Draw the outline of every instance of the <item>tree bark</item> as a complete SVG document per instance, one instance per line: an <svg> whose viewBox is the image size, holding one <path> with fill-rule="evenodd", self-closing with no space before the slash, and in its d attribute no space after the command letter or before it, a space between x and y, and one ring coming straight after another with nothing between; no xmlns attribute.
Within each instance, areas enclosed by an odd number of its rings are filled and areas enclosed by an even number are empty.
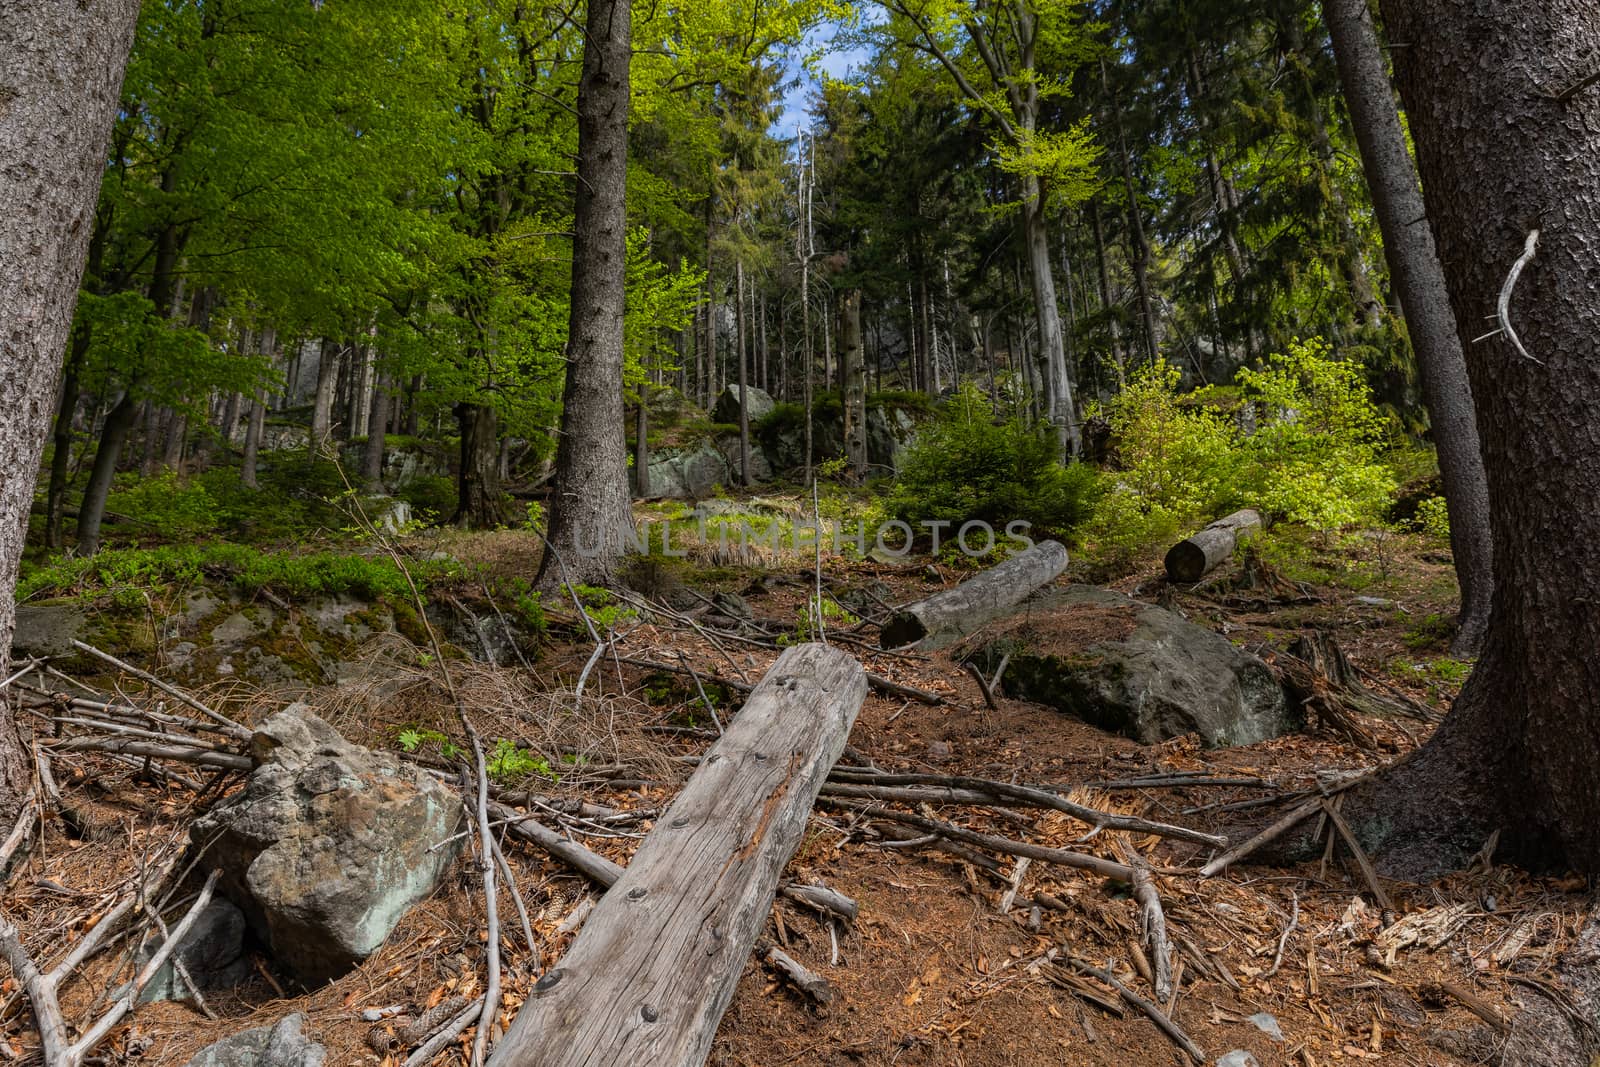
<svg viewBox="0 0 1600 1067"><path fill-rule="evenodd" d="M1467 337L1494 313L1502 288L1532 229L1539 229L1537 250L1516 285L1509 313L1526 355L1504 333L1465 347L1489 487L1496 587L1483 655L1446 720L1420 751L1350 792L1343 810L1391 872L1412 877L1459 866L1500 829L1499 855L1535 867L1600 873L1600 795L1594 767L1600 741L1600 615L1592 600L1600 582L1600 440L1594 432L1594 412L1600 404L1600 304L1594 298L1600 251L1600 127L1594 121L1593 42L1600 38L1600 7L1592 0L1555 0L1537 5L1501 0L1465 5L1448 0L1386 0L1383 9L1390 36L1409 45L1395 52L1399 84L1418 151L1418 165L1458 328Z"/></svg>
<svg viewBox="0 0 1600 1067"><path fill-rule="evenodd" d="M861 323L861 291L855 287L844 291L840 298L840 337L839 346L842 382L843 433L846 453L851 469L858 480L864 480L867 475L868 458L866 420L866 396Z"/></svg>
<svg viewBox="0 0 1600 1067"><path fill-rule="evenodd" d="M79 373L89 345L90 330L87 324L80 322L73 336L72 345L63 370L53 436L54 446L47 491L45 545L52 549L61 547L64 500L70 465L70 456L73 439L73 425L80 397Z"/></svg>
<svg viewBox="0 0 1600 1067"><path fill-rule="evenodd" d="M372 415L369 432L362 453L362 478L368 493L381 494L386 492L382 477L388 424L392 401L383 374L375 375L372 397Z"/></svg>
<svg viewBox="0 0 1600 1067"><path fill-rule="evenodd" d="M241 483L252 490L258 488L257 471L258 457L263 436L267 402L264 393L258 390L252 398L242 447L241 464Z"/></svg>
<svg viewBox="0 0 1600 1067"><path fill-rule="evenodd" d="M314 396L310 436L310 446L313 454L319 454L330 441L332 432L332 414L339 369L344 354L342 349L334 344L328 337L322 337L318 343L317 379Z"/></svg>
<svg viewBox="0 0 1600 1067"><path fill-rule="evenodd" d="M1081 430L1078 421L1071 377L1066 364L1063 332L1057 300L1044 214L1046 210L1038 177L1028 174L1023 179L1023 229L1039 332L1039 343L1046 372L1046 417L1051 423L1057 436L1059 450L1063 460L1077 455L1081 448Z"/></svg>
<svg viewBox="0 0 1600 1067"><path fill-rule="evenodd" d="M754 481L751 471L748 378L747 329L748 325L745 307L745 278L742 258L735 263L736 283L737 384L739 391L738 426L741 485L746 488L753 487Z"/></svg>
<svg viewBox="0 0 1600 1067"><path fill-rule="evenodd" d="M550 546L541 564L539 584L550 589L564 581L607 584L627 545L631 515L623 409L623 353L625 294L627 129L632 15L627 0L591 0L587 13L583 68L577 100L579 134L567 371L564 384L562 420L548 537ZM552 557L560 555L565 574Z"/></svg>
<svg viewBox="0 0 1600 1067"><path fill-rule="evenodd" d="M131 390L124 392L105 417L89 480L80 505L77 532L77 547L80 555L93 555L99 548L101 527L106 503L114 478L121 450L138 418L139 404L133 400Z"/></svg>
<svg viewBox="0 0 1600 1067"><path fill-rule="evenodd" d="M38 471L90 237L109 135L118 105L121 80L140 5L136 0L87 0L27 3L0 0L0 189L0 341L0 453L6 468L0 479L0 676L7 674L14 623L14 593ZM8 705L0 703L0 819L11 820L27 788L31 767Z"/></svg>
<svg viewBox="0 0 1600 1067"><path fill-rule="evenodd" d="M466 529L490 529L503 521L499 465L497 412L493 406L461 402L454 406L460 437L458 475L458 506L452 522Z"/></svg>
<svg viewBox="0 0 1600 1067"><path fill-rule="evenodd" d="M767 921L782 870L802 840L815 797L846 742L867 692L866 676L853 657L821 644L807 644L785 651L750 695L739 714L590 915L572 947L537 984L489 1059L489 1067L573 1067L596 1064L701 1067L751 951Z"/></svg>
<svg viewBox="0 0 1600 1067"><path fill-rule="evenodd" d="M1218 565L1232 556L1241 535L1260 530L1264 524L1260 513L1252 509L1244 509L1217 520L1172 547L1165 556L1164 567L1169 580L1175 582L1195 582Z"/></svg>
<svg viewBox="0 0 1600 1067"><path fill-rule="evenodd" d="M650 450L648 440L648 403L649 383L641 383L635 415L635 442L633 468L634 476L634 495L640 498L649 498L651 490L651 483L649 475Z"/></svg>
<svg viewBox="0 0 1600 1067"><path fill-rule="evenodd" d="M1460 657L1479 652L1488 623L1493 584L1492 536L1490 530L1488 489L1462 345L1450 307L1450 298L1426 214L1414 166L1393 100L1380 44L1366 0L1325 0L1323 9L1383 239L1386 258L1420 368L1448 508L1453 556L1461 597L1458 634L1452 650Z"/></svg>

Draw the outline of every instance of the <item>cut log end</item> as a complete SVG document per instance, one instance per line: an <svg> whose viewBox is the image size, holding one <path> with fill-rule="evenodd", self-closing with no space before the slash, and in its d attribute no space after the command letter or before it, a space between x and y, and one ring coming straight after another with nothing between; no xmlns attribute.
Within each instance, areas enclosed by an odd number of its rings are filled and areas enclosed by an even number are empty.
<svg viewBox="0 0 1600 1067"><path fill-rule="evenodd" d="M1209 568L1210 563L1204 550L1191 540L1184 540L1173 546L1165 556L1164 565L1169 580L1175 582L1192 583L1200 580Z"/></svg>
<svg viewBox="0 0 1600 1067"><path fill-rule="evenodd" d="M920 618L909 612L898 612L883 627L880 634L880 646L885 649L896 649L917 643L927 635L927 629Z"/></svg>

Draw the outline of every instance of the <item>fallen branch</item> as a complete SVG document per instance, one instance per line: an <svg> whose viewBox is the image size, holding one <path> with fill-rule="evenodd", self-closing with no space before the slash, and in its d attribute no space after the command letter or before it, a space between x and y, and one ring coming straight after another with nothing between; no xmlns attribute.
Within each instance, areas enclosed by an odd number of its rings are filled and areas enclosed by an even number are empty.
<svg viewBox="0 0 1600 1067"><path fill-rule="evenodd" d="M1153 969L1152 987L1159 1002L1169 1002L1174 994L1174 981L1172 973L1172 952L1167 932L1167 923L1160 899L1148 866L1136 856L1131 865L1133 869L1133 896L1140 908L1140 924L1144 945Z"/></svg>
<svg viewBox="0 0 1600 1067"><path fill-rule="evenodd" d="M965 776L947 776L928 774L863 774L844 768L834 768L824 792L848 782L860 788L882 789L886 787L929 786L965 791L969 794L1002 798L1009 803L1056 810L1087 824L1095 830L1115 830L1156 835L1217 848L1226 847L1228 838L1191 829L1101 810L1077 803L1046 789ZM983 800L952 800L953 803L987 803Z"/></svg>
<svg viewBox="0 0 1600 1067"><path fill-rule="evenodd" d="M756 954L786 978L800 991L820 1006L826 1007L832 1003L836 994L831 984L824 978L809 970L778 947L768 942L760 942L756 948Z"/></svg>
<svg viewBox="0 0 1600 1067"><path fill-rule="evenodd" d="M1322 809L1354 856L1367 882L1375 900L1384 911L1395 911L1393 902L1381 885L1376 872L1365 852L1333 802L1325 798L1321 802Z"/></svg>
<svg viewBox="0 0 1600 1067"><path fill-rule="evenodd" d="M1113 976L1109 970L1096 967L1085 961L1069 956L1063 958L1067 964L1111 986L1127 1003L1143 1012L1158 1028L1197 1064L1204 1064L1206 1059L1204 1052L1160 1007L1130 990Z"/></svg>
<svg viewBox="0 0 1600 1067"><path fill-rule="evenodd" d="M75 1041L70 1041L59 1001L59 985L66 972L59 967L47 974L41 972L22 945L17 928L0 918L0 957L5 959L30 1000L38 1027L44 1067L81 1067L85 1060L136 1005L141 992L167 962L209 901L221 872L215 869L209 876L188 911L108 1010Z"/></svg>
<svg viewBox="0 0 1600 1067"><path fill-rule="evenodd" d="M1321 798L1299 806L1246 841L1228 850L1201 867L1199 872L1202 877L1211 877L1276 839L1321 808Z"/></svg>
<svg viewBox="0 0 1600 1067"><path fill-rule="evenodd" d="M1067 851L977 832L945 822L888 808L880 805L823 797L823 802L874 818L899 822L961 842L1008 855L1020 856L1073 868L1089 870L1108 877L1132 883L1133 871L1129 866L1099 857Z"/></svg>
<svg viewBox="0 0 1600 1067"><path fill-rule="evenodd" d="M96 657L126 673L150 684L204 715L217 724L218 731L237 740L248 740L252 735L252 731L209 707L188 693L163 681L155 676L132 666L80 640L72 639L72 645L79 650Z"/></svg>

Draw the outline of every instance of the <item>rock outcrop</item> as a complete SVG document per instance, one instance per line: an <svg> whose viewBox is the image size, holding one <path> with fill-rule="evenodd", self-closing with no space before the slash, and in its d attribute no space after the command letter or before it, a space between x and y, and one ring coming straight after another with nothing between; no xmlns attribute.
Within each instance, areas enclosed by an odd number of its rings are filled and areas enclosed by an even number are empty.
<svg viewBox="0 0 1600 1067"><path fill-rule="evenodd" d="M280 963L308 984L343 975L377 949L409 909L432 892L460 846L451 843L462 817L458 798L421 769L351 743L304 705L294 705L258 726L250 744L255 765L244 789L195 822L190 839L204 854L201 865L222 869L221 891L241 908L251 929Z"/></svg>

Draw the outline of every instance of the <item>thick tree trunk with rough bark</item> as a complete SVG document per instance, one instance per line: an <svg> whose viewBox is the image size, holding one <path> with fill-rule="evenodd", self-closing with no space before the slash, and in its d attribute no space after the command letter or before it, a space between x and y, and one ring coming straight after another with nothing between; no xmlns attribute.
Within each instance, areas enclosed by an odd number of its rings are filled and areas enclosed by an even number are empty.
<svg viewBox="0 0 1600 1067"><path fill-rule="evenodd" d="M90 237L108 138L118 103L122 74L139 9L138 0L0 0L0 189L0 330L0 454L7 468L0 472L0 677L7 673L14 622L14 592L40 463ZM26 789L31 769L11 714L0 709L0 817L9 823Z"/></svg>
<svg viewBox="0 0 1600 1067"><path fill-rule="evenodd" d="M1446 0L1386 0L1382 8L1391 38L1409 46L1395 52L1399 82L1458 329L1470 338L1495 311L1501 290L1535 228L1539 239L1510 300L1509 317L1524 352L1503 333L1465 348L1492 502L1495 590L1483 655L1446 720L1419 752L1347 795L1344 811L1392 872L1413 876L1461 865L1498 829L1500 855L1532 866L1600 873L1600 613L1594 601L1600 585L1600 438L1594 433L1600 390L1600 128L1593 45L1600 37L1600 5L1593 0L1486 0L1469 6Z"/></svg>
<svg viewBox="0 0 1600 1067"><path fill-rule="evenodd" d="M568 348L561 429L548 537L550 549L541 564L539 582L545 589L566 581L607 584L628 543L631 514L623 408L623 365L627 142L632 15L626 0L591 0L587 14L583 68L577 100L579 137ZM553 557L559 554L565 575Z"/></svg>
<svg viewBox="0 0 1600 1067"><path fill-rule="evenodd" d="M458 476L458 507L452 521L458 526L471 529L489 529L504 521L499 474L498 423L496 410L491 406L463 402L455 405L460 437Z"/></svg>
<svg viewBox="0 0 1600 1067"><path fill-rule="evenodd" d="M1383 239L1386 258L1420 368L1448 508L1454 564L1461 590L1460 626L1453 650L1459 655L1474 655L1480 650L1488 622L1493 583L1488 489L1462 345L1431 229L1423 223L1426 213L1414 166L1394 103L1379 41L1366 0L1324 0L1323 9Z"/></svg>
<svg viewBox="0 0 1600 1067"><path fill-rule="evenodd" d="M862 480L866 479L868 460L865 399L866 395L861 318L861 290L853 288L845 291L840 298L840 336L839 345L841 369L843 408L843 432L846 455L855 476Z"/></svg>

